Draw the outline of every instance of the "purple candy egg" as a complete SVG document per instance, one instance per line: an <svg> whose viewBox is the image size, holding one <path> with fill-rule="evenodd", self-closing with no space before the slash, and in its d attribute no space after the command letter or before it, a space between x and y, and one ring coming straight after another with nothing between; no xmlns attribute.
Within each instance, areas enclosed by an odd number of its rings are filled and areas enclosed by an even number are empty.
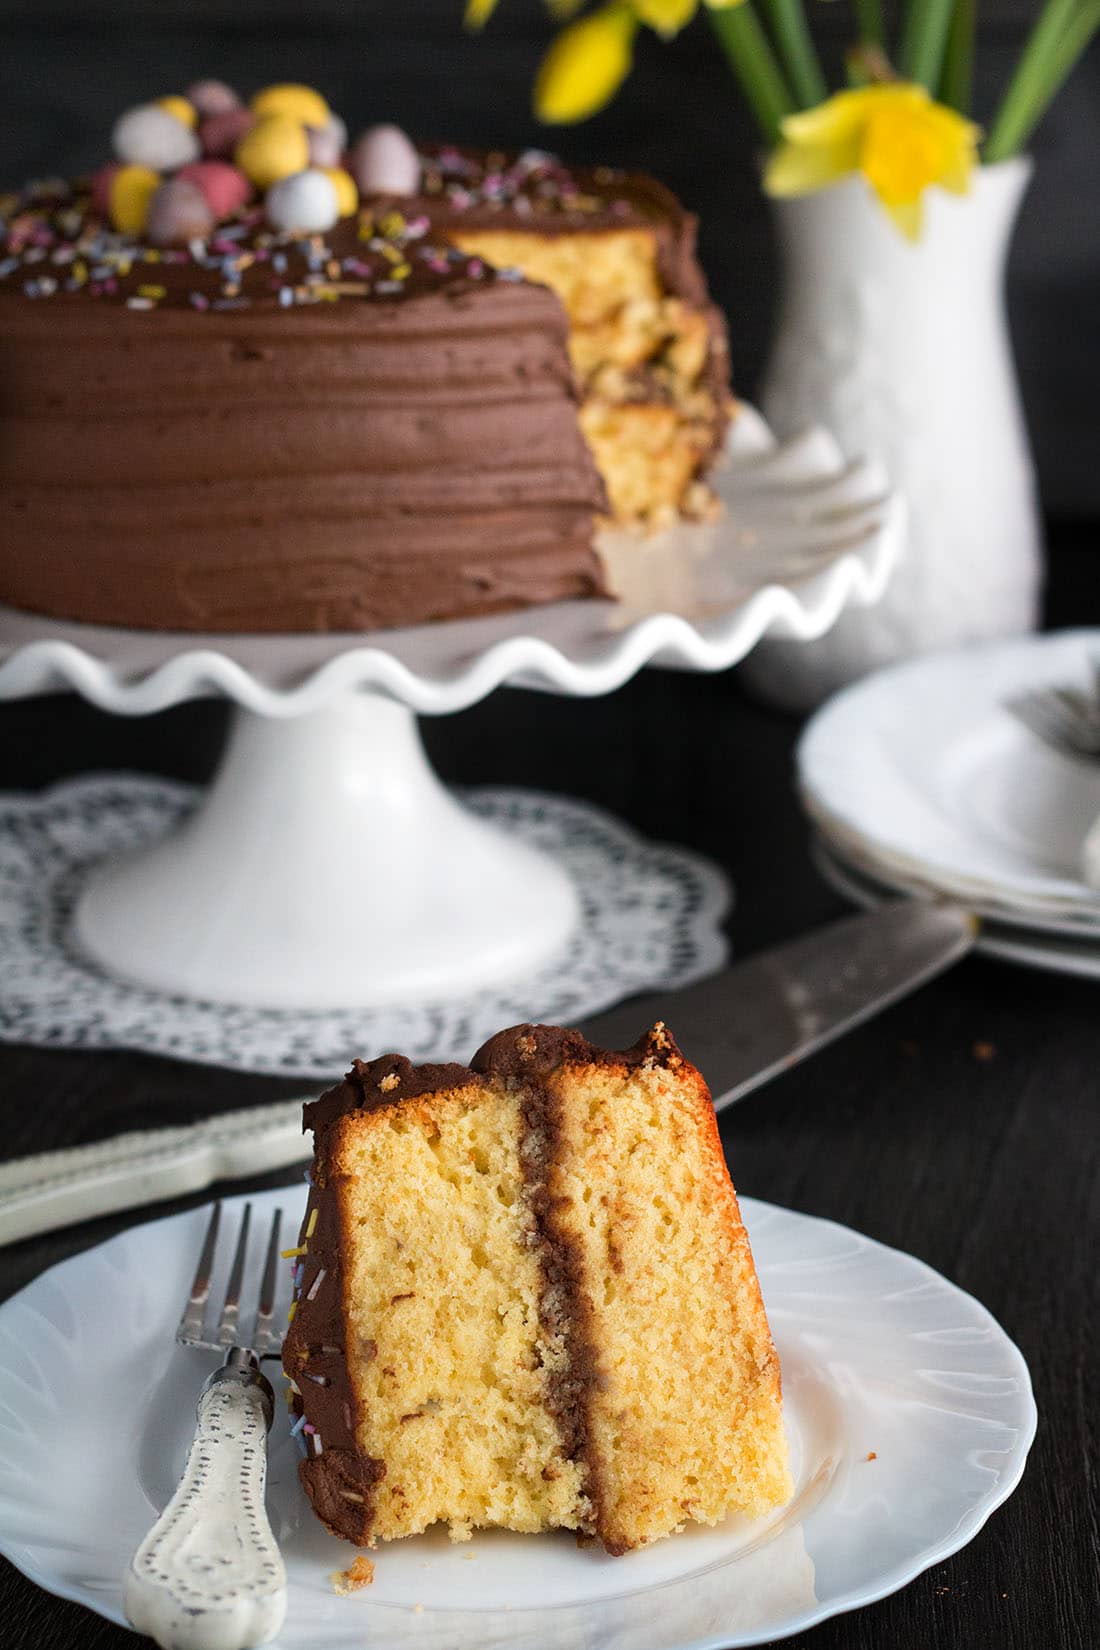
<svg viewBox="0 0 1100 1650"><path fill-rule="evenodd" d="M92 178L91 202L97 214L106 219L110 218L111 195L111 186L114 178L121 169L120 163L111 163L102 167Z"/></svg>
<svg viewBox="0 0 1100 1650"><path fill-rule="evenodd" d="M315 167L334 168L341 165L347 142L347 130L343 121L333 114L323 128L307 128L310 150L310 164Z"/></svg>
<svg viewBox="0 0 1100 1650"><path fill-rule="evenodd" d="M208 159L231 159L238 142L255 123L256 117L250 110L239 108L212 115L202 121L198 132L204 157Z"/></svg>
<svg viewBox="0 0 1100 1650"><path fill-rule="evenodd" d="M155 245L162 246L185 244L193 239L205 239L215 228L215 219L203 192L196 184L185 179L176 178L161 184L152 197L145 229L146 238Z"/></svg>

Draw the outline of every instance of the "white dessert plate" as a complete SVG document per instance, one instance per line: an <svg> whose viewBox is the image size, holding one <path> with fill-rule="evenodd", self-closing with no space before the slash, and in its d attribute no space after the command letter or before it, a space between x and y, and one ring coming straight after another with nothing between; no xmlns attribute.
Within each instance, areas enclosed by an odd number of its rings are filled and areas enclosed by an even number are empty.
<svg viewBox="0 0 1100 1650"><path fill-rule="evenodd" d="M799 742L798 773L801 794L815 825L841 858L892 884L921 888L980 906L1003 920L1100 938L1100 893L1084 883L1080 866L1085 836L1100 813L1100 764L1072 759L1046 746L1004 708L1007 700L1033 688L1092 683L1092 662L1100 656L1100 630L1078 630L1000 641L927 657L876 673L839 694L812 719Z"/></svg>
<svg viewBox="0 0 1100 1650"><path fill-rule="evenodd" d="M1005 962L1081 978L1100 980L1100 933L1090 938L1081 926L1071 930L1056 923L1030 919L1025 925L1005 922L992 913L978 912L984 920L974 949ZM875 876L844 857L834 845L819 834L811 841L811 855L823 879L843 896L866 909L894 899L896 892L919 893L908 880L884 874Z"/></svg>
<svg viewBox="0 0 1100 1650"><path fill-rule="evenodd" d="M864 460L846 462L834 438L818 428L779 446L754 408L743 406L731 429L728 456L714 479L726 511L713 523L687 523L648 538L620 531L602 534L601 546L619 601L570 601L498 616L363 634L248 636L161 633L68 623L0 607L0 699L71 688L107 711L142 715L194 697L222 694L250 711L284 717L321 710L355 690L380 691L421 714L449 713L474 704L505 682L584 696L612 692L650 661L707 671L724 669L741 660L765 633L802 640L823 634L848 604L868 605L880 598L899 551L905 511L878 464Z"/></svg>
<svg viewBox="0 0 1100 1650"><path fill-rule="evenodd" d="M284 1650L361 1650L366 1643L406 1650L729 1650L795 1633L894 1591L968 1542L1019 1481L1037 1421L1028 1372L1021 1355L983 1306L917 1260L834 1224L747 1199L742 1203L780 1356L796 1490L788 1508L757 1525L734 1519L713 1530L699 1528L614 1560L567 1537L483 1533L460 1545L436 1533L377 1549L373 1586L351 1596L336 1596L330 1574L349 1565L355 1549L329 1536L312 1515L296 1482L296 1449L282 1413L273 1432L268 1501L289 1574L290 1609L276 1644ZM0 1549L35 1582L121 1623L121 1577L135 1547L172 1492L189 1440L196 1392L210 1360L174 1348L171 1338L207 1214L198 1209L133 1229L50 1270L0 1308ZM255 1195L261 1213L279 1203L296 1218L304 1199L304 1187Z"/></svg>

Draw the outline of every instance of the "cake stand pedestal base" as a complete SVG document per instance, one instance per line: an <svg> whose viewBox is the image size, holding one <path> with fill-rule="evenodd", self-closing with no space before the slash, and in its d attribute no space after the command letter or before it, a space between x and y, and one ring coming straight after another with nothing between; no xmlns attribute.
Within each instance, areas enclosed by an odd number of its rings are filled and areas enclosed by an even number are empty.
<svg viewBox="0 0 1100 1650"><path fill-rule="evenodd" d="M358 693L311 714L273 718L238 709L222 767L199 809L177 833L144 852L105 865L89 877L75 911L74 936L79 949L111 974L143 986L187 996L271 1007L319 1008L447 997L530 972L566 944L580 916L570 877L551 860L475 818L443 787L426 760L412 711L380 694Z"/></svg>

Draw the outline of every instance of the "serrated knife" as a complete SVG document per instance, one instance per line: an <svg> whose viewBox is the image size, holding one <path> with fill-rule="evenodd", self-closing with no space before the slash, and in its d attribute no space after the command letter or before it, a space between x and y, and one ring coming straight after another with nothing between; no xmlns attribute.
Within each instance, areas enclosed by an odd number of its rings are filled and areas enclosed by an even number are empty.
<svg viewBox="0 0 1100 1650"><path fill-rule="evenodd" d="M594 1043L608 1048L627 1047L655 1020L665 1020L686 1055L702 1070L720 1111L942 972L972 948L979 924L968 912L946 903L899 900L829 924L773 950L754 955L688 987L636 997L583 1022L581 1029ZM306 1160L309 1151L301 1132L300 1098L223 1114L187 1126L136 1131L95 1144L37 1154L0 1165L0 1245L122 1210L197 1191L222 1179L249 1177Z"/></svg>

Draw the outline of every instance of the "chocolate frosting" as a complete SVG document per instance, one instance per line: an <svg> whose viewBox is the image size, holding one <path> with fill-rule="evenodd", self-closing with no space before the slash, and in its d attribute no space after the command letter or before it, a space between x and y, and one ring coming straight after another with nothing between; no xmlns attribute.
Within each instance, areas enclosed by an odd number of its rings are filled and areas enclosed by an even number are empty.
<svg viewBox="0 0 1100 1650"><path fill-rule="evenodd" d="M578 427L564 313L553 295L539 286L496 278L484 265L399 239L395 244L411 272L397 297L388 278L348 282L366 291L283 304L253 263L238 272L246 308L196 310L187 297L197 279L212 293L236 282L194 263L132 268L100 303L83 287L38 301L0 290L0 489L5 503L0 599L30 610L145 628L244 631L376 629L603 592L602 574L591 544L594 514L605 505L603 488ZM165 295L155 312L128 309L125 294L148 289L151 272ZM318 253L309 243L285 243L288 282ZM391 268L383 251L348 252L354 266Z"/></svg>
<svg viewBox="0 0 1100 1650"><path fill-rule="evenodd" d="M644 227L652 233L667 289L708 312L712 344L706 376L722 405L726 370L723 334L694 255L695 220L654 180L601 168L574 171L536 150L513 156L437 147L423 150L423 194L413 199L374 198L324 236L277 236L249 206L206 241L162 250L104 229L85 186L48 185L0 201L0 600L28 610L95 623L184 631L374 630L608 592L591 537L607 497L578 426L564 310L552 293L446 244L457 229L528 229L543 234Z"/></svg>

